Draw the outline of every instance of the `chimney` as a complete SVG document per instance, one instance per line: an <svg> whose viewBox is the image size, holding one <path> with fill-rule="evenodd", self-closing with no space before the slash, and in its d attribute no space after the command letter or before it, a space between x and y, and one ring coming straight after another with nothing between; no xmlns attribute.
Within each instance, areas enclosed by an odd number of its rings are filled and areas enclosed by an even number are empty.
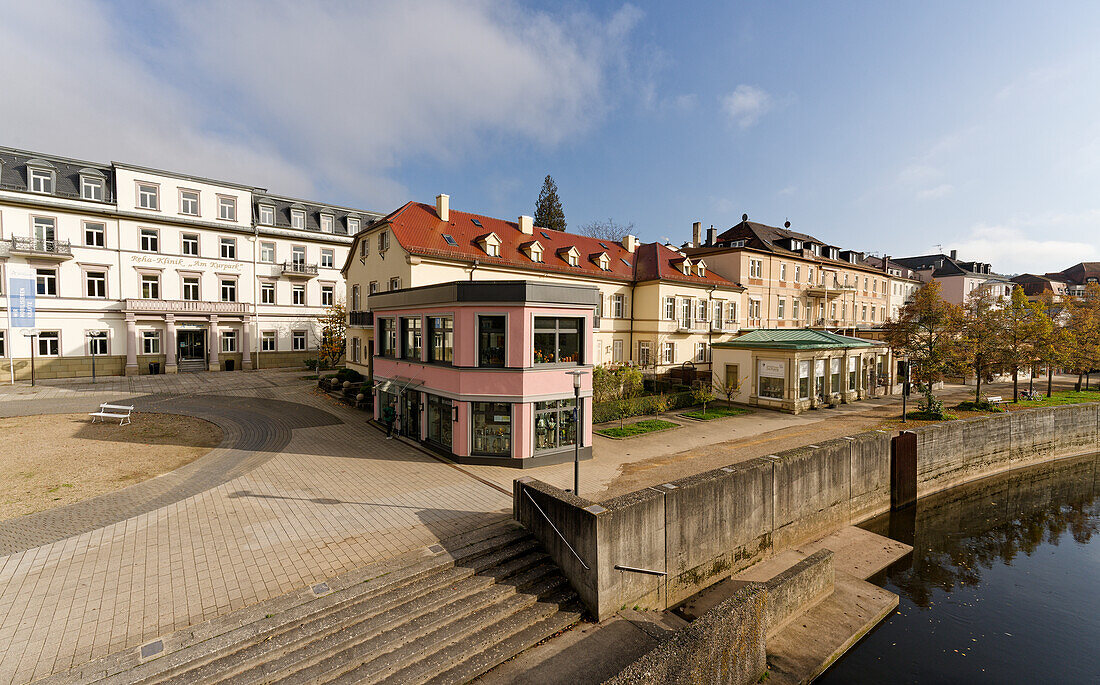
<svg viewBox="0 0 1100 685"><path fill-rule="evenodd" d="M884 255L882 263L884 272L889 272L889 263L890 257L887 253L886 255Z"/></svg>
<svg viewBox="0 0 1100 685"><path fill-rule="evenodd" d="M717 241L717 230L712 224L707 233L707 246L712 247L716 245Z"/></svg>
<svg viewBox="0 0 1100 685"><path fill-rule="evenodd" d="M692 246L698 247L702 245L702 241L701 222L693 222L693 229Z"/></svg>
<svg viewBox="0 0 1100 685"><path fill-rule="evenodd" d="M638 243L638 237L631 235L627 235L623 237L622 243L623 247L630 253L635 253Z"/></svg>
<svg viewBox="0 0 1100 685"><path fill-rule="evenodd" d="M957 257L957 250L953 249L951 250L950 251L950 258L952 259L956 259Z"/></svg>
<svg viewBox="0 0 1100 685"><path fill-rule="evenodd" d="M445 222L449 222L449 195L443 194L439 194L436 198L436 205L437 213L440 219Z"/></svg>
<svg viewBox="0 0 1100 685"><path fill-rule="evenodd" d="M525 215L519 215L517 224L521 233L529 235L533 235L533 217Z"/></svg>

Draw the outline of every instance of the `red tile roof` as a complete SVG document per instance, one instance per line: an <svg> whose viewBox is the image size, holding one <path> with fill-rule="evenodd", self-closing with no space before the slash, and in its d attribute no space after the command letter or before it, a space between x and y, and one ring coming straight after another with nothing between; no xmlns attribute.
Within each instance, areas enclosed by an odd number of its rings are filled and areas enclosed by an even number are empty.
<svg viewBox="0 0 1100 685"><path fill-rule="evenodd" d="M622 281L651 280L657 277L695 284L740 287L708 269L705 277L687 276L671 265L671 260L682 257L677 252L655 243L638 246L635 253L629 253L620 243L537 227L531 235L521 233L516 222L451 210L447 222L440 220L433 205L409 201L376 224L389 223L395 240L408 252L415 255L473 261L488 265L495 264L565 274L575 274ZM477 241L492 231L501 239L500 257L488 256ZM543 246L543 263L532 262L521 249L536 240ZM575 247L580 254L577 266L570 266L563 255L571 247ZM596 257L605 252L610 260L608 270L599 269ZM449 234L458 245L449 245L443 235Z"/></svg>

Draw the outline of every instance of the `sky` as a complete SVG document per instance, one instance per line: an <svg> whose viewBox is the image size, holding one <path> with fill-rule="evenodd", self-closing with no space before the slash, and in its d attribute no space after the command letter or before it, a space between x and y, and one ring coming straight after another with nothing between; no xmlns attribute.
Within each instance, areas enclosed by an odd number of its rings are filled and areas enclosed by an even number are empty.
<svg viewBox="0 0 1100 685"><path fill-rule="evenodd" d="M427 202L447 192L453 209L509 218L532 213L544 175L555 177L570 230L609 217L647 240L690 241L692 221L725 230L747 213L752 220L799 230L845 248L901 257L957 249L961 258L988 262L1001 273L1055 271L1100 254L1100 3L934 2L721 2L674 3L469 1L279 2L125 2L0 0L0 145L98 161L122 161L259 186L273 192L387 213L409 199Z"/></svg>

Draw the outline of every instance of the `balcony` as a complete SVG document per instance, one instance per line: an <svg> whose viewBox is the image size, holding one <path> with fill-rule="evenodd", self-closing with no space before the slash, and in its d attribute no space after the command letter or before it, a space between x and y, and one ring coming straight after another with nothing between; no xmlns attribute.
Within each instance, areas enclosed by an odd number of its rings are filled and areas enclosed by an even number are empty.
<svg viewBox="0 0 1100 685"><path fill-rule="evenodd" d="M318 266L315 264L307 264L303 262L291 261L293 262L284 262L282 265L281 275L293 278L298 278L309 279L318 275Z"/></svg>
<svg viewBox="0 0 1100 685"><path fill-rule="evenodd" d="M811 285L806 289L806 293L811 296L831 298L840 296L842 294L856 291L855 285L846 285L834 280L830 283L826 283Z"/></svg>
<svg viewBox="0 0 1100 685"><path fill-rule="evenodd" d="M14 236L8 241L4 241L10 253L38 259L51 259L61 261L71 259L72 255L70 241L64 240L48 240L25 236Z"/></svg>
<svg viewBox="0 0 1100 685"><path fill-rule="evenodd" d="M186 300L138 299L125 300L125 311L132 312L186 314L249 314L249 304L242 302L233 302Z"/></svg>
<svg viewBox="0 0 1100 685"><path fill-rule="evenodd" d="M363 328L373 327L373 312L369 311L350 311L348 314L348 325Z"/></svg>

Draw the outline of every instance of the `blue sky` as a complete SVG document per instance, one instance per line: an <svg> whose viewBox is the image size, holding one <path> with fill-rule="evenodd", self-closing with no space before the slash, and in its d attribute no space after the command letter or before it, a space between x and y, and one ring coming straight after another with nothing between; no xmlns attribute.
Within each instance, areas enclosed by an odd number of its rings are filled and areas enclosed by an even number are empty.
<svg viewBox="0 0 1100 685"><path fill-rule="evenodd" d="M1058 3L1053 11L1036 3L642 3L419 2L329 3L289 2L99 3L88 0L34 3L0 0L0 87L8 104L0 110L1 144L104 160L125 160L254 184L279 192L385 211L408 199L427 201L446 191L454 208L508 217L531 212L544 174L555 176L571 227L607 217L634 225L642 239L688 240L692 221L727 228L745 213L762 222L793 227L846 247L901 256L956 248L964 258L987 260L1004 273L1053 270L1100 256L1100 49L1096 41L1100 4ZM53 49L35 52L41 35L50 35Z"/></svg>

